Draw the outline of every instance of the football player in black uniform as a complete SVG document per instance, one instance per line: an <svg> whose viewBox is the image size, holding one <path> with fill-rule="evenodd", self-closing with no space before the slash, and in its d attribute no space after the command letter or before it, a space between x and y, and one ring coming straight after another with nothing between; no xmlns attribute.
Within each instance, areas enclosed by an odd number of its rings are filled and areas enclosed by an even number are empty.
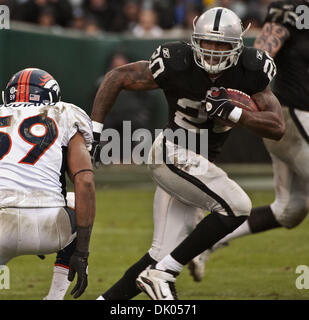
<svg viewBox="0 0 309 320"><path fill-rule="evenodd" d="M272 158L276 198L272 204L261 207L254 208L246 221L232 233L221 240L209 250L195 258L196 264L200 263L197 278L201 279L203 265L209 258L210 253L235 238L280 227L293 228L303 221L308 212L309 206L309 125L309 21L306 21L306 12L309 12L309 1L298 0L273 1L269 6L267 16L261 32L255 40L254 46L259 49L265 50L274 58L278 71L273 84L273 91L281 103L286 125L286 131L282 139L276 142L265 138L264 143Z"/></svg>
<svg viewBox="0 0 309 320"><path fill-rule="evenodd" d="M166 128L173 130L182 130L188 135L194 133L197 139L202 139L201 130L208 129L208 159L197 150L192 151L189 146L178 144L163 133L158 136L153 144L150 155L162 155L164 162L150 164L153 178L158 185L154 201L154 233L152 247L138 262L128 269L122 278L98 299L130 299L143 290L153 299L177 299L174 287L175 275L193 258L234 230L246 220L251 210L251 201L244 191L219 168L214 163L215 159L228 135L232 126L243 126L264 137L279 140L283 135L285 128L280 103L271 91L269 85L276 71L272 58L262 50L244 47L242 38L244 33L240 19L231 10L223 8L214 8L207 11L197 19L190 44L179 42L166 43L158 47L149 60L129 64L113 70L106 75L96 95L92 113L93 125L97 141L93 146L93 154L94 160L98 155L98 144L105 117L121 90L147 90L161 88L164 92L169 105L169 119ZM250 112L232 105L226 97L226 88L233 88L244 92L253 98L261 112ZM211 212L197 226L187 238L185 237L192 224L192 219L199 210ZM215 94L212 93L214 87L219 88ZM144 271L150 265L154 266ZM181 157L185 162L180 163Z"/></svg>

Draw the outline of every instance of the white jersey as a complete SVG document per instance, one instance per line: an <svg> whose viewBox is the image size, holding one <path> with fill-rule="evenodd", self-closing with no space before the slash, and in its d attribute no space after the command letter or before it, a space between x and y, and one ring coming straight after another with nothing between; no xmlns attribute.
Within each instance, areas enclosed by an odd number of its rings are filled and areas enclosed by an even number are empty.
<svg viewBox="0 0 309 320"><path fill-rule="evenodd" d="M92 125L91 120L85 112L75 105L63 102L46 104L14 103L0 106L0 207L51 207L66 206L63 192L65 177L66 158L65 153L70 140L77 131L81 132L86 142L87 148L91 146L93 140Z"/></svg>

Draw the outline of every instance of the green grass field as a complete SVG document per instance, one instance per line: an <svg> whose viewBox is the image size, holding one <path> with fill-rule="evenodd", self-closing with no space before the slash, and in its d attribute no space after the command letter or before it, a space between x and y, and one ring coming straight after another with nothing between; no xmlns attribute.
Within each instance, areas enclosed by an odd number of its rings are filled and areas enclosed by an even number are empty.
<svg viewBox="0 0 309 320"><path fill-rule="evenodd" d="M308 239L309 222L307 218L300 226L292 230L279 229L235 240L228 246L214 253L211 259L206 266L205 279L199 283L193 282L186 267L178 278L176 283L180 299L192 300L229 299L309 299L309 290L298 290L295 285L297 275L294 271L298 265L309 265ZM154 191L153 186L138 188L110 188L107 183L106 188L97 189L97 214L91 242L91 254L89 260L89 284L87 289L80 299L95 299L121 277L124 271L147 251L151 243L153 223L152 216L152 202ZM10 290L0 290L0 299L41 299L47 294L50 284L55 255L48 255L43 262L35 256L28 256L18 257L9 262L10 274ZM254 206L270 203L274 196L273 191L249 190L248 193L252 200ZM149 299L144 293L134 299ZM68 292L65 299L72 299Z"/></svg>

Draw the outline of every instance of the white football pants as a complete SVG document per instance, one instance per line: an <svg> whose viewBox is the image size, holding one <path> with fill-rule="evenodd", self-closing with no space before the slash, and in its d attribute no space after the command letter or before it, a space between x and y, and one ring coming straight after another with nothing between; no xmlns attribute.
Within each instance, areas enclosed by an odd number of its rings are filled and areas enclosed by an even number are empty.
<svg viewBox="0 0 309 320"><path fill-rule="evenodd" d="M154 180L159 187L157 188L154 200L154 231L152 247L149 252L152 258L158 261L167 254L171 252L194 228L204 215L206 211L215 212L225 215L237 216L244 215L249 215L251 210L251 201L247 195L236 182L228 178L227 174L221 169L200 155L176 146L167 140L165 152L163 135L161 134L156 138L149 156L158 159L162 158L163 151L172 164L158 163L153 163L149 165ZM180 159L182 163L176 161Z"/></svg>
<svg viewBox="0 0 309 320"><path fill-rule="evenodd" d="M286 124L286 131L283 137L280 141L275 141L264 138L264 143L272 158L276 197L274 202L271 204L271 208L277 221L284 227L291 228L299 224L306 217L309 207L309 112L283 107L283 111Z"/></svg>
<svg viewBox="0 0 309 320"><path fill-rule="evenodd" d="M69 215L63 207L58 207L54 208L0 208L0 265L5 265L11 259L17 256L30 254L35 255L54 253L64 248L76 237L76 233L72 234L72 229Z"/></svg>

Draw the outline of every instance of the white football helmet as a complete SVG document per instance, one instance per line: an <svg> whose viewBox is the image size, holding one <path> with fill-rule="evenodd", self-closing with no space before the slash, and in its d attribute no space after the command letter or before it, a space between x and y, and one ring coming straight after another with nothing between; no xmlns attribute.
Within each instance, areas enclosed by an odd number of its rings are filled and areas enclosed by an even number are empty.
<svg viewBox="0 0 309 320"><path fill-rule="evenodd" d="M231 67L236 64L243 49L243 34L250 28L250 24L244 31L240 18L232 11L226 8L218 7L207 10L197 20L197 16L193 22L194 31L191 37L191 44L193 51L196 64L210 73L218 73ZM232 49L224 51L211 50L205 49L200 46L201 40L204 40L229 43ZM205 60L206 56L210 59L209 63ZM215 58L219 58L219 62L214 62Z"/></svg>

